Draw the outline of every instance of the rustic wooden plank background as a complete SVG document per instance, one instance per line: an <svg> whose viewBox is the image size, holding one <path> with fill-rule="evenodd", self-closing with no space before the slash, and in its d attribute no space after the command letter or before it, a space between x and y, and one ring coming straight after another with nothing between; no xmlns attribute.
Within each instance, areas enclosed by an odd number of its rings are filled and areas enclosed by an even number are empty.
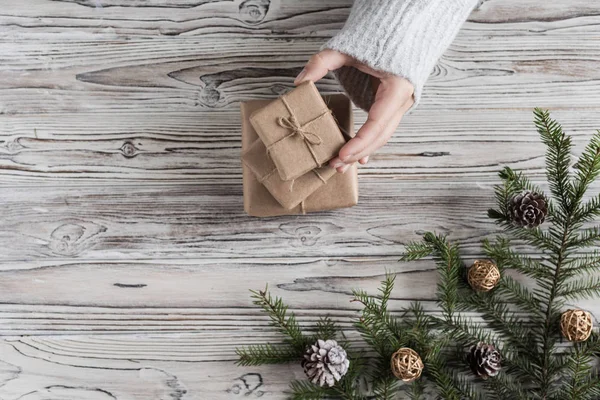
<svg viewBox="0 0 600 400"><path fill-rule="evenodd" d="M543 174L543 151L531 122L533 106L549 107L581 147L600 123L600 4L587 0L486 0L476 9L431 76L419 108L405 120L390 143L360 171L360 204L353 209L319 214L259 220L245 216L242 208L238 101L272 97L287 90L306 59L344 24L352 0L34 0L24 1L0 0L0 336L0 399L120 399L188 399L283 398L289 379L302 377L298 366L234 368L234 347L276 339L265 317L252 306L246 291L269 282L274 294L283 296L306 325L322 315L331 314L348 330L356 308L348 302L351 288L360 287L374 291L386 269L399 274L393 303L397 308L419 298L433 312L435 276L431 262L397 263L404 244L426 230L445 232L463 243L466 257L477 257L479 240L498 231L485 219L497 170L504 165L526 170L539 180ZM323 92L340 91L332 78L318 84ZM600 306L592 301L580 304L598 316ZM365 120L365 113L356 111L357 127Z"/></svg>

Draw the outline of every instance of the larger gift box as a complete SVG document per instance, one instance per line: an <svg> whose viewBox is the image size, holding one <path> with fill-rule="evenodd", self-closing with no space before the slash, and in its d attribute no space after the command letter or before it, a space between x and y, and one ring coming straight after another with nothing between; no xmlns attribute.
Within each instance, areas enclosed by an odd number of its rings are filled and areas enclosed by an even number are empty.
<svg viewBox="0 0 600 400"><path fill-rule="evenodd" d="M292 208L287 208L281 205L265 186L264 171L258 180L257 173L261 175L260 171L253 171L247 164L243 162L243 186L244 208L247 214L258 217L301 214L349 207L356 205L358 201L358 185L357 168L355 164L344 173L334 173L317 189L309 196ZM341 131L348 137L353 136L353 120L351 103L346 96L338 94L323 97L325 104L331 111ZM250 116L270 104L273 100L254 100L241 103L242 133L242 154L248 152L260 137L250 122ZM266 158L266 144L263 148Z"/></svg>

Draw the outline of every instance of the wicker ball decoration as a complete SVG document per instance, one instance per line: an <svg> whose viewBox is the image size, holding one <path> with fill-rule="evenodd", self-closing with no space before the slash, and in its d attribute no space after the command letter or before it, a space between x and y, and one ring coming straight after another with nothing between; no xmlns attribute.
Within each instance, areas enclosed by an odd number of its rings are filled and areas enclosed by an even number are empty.
<svg viewBox="0 0 600 400"><path fill-rule="evenodd" d="M475 290L485 292L492 290L498 283L500 279L500 272L496 264L489 260L476 260L473 265L469 268L467 277L469 285Z"/></svg>
<svg viewBox="0 0 600 400"><path fill-rule="evenodd" d="M391 368L394 375L405 382L410 382L415 380L420 377L424 367L424 365L418 353L409 348L401 348L392 355L391 362Z"/></svg>
<svg viewBox="0 0 600 400"><path fill-rule="evenodd" d="M567 340L575 342L581 342L588 339L592 331L593 326L592 317L590 313L586 311L577 309L571 309L564 312L561 316L560 325L562 334Z"/></svg>

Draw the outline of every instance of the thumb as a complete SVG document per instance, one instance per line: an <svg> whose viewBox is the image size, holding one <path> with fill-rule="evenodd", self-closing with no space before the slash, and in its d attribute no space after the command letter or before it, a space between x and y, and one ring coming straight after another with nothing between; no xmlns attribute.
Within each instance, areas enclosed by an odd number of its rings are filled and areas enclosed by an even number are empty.
<svg viewBox="0 0 600 400"><path fill-rule="evenodd" d="M350 63L353 60L347 55L333 50L327 49L313 55L293 83L296 85L309 80L315 82L321 79L330 71L336 70L345 65Z"/></svg>

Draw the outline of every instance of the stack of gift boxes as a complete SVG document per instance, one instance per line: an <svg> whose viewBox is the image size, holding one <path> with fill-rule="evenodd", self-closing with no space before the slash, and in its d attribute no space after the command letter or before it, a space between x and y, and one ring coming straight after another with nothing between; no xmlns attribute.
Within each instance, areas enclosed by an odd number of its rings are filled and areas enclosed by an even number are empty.
<svg viewBox="0 0 600 400"><path fill-rule="evenodd" d="M358 202L358 185L356 165L352 165L345 173L338 173L327 165L328 161L337 155L340 149L353 134L352 108L349 99L341 94L322 97L312 82L306 82L274 101L262 100L249 101L241 103L242 129L242 152L244 207L246 212L252 216L262 217L299 214L350 207Z"/></svg>

